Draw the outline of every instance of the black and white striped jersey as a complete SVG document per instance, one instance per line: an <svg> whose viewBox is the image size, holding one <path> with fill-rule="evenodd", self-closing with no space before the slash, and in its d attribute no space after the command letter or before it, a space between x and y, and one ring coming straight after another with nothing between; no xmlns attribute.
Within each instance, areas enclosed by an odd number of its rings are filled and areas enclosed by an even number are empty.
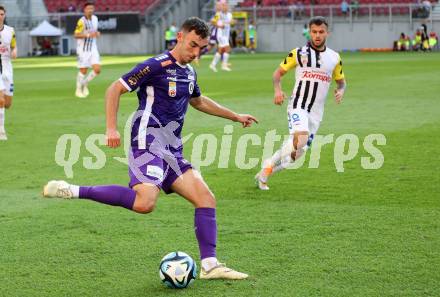
<svg viewBox="0 0 440 297"><path fill-rule="evenodd" d="M309 44L300 48L296 48L292 50L280 65L283 70L288 71L295 68L295 84L289 104L288 109L296 109L298 108L306 110L316 119L320 121L322 119L325 102L332 79L337 80L344 79L344 74L342 68L342 62L338 53L328 48L321 51L316 50Z"/></svg>
<svg viewBox="0 0 440 297"><path fill-rule="evenodd" d="M84 33L82 34L92 33L98 31L98 20L97 16L93 15L92 15L91 19L87 19L84 15L78 20L77 25L75 31L75 33ZM94 50L97 50L97 47L96 38L92 38L91 37L87 38L81 38L77 39L77 52L81 53L82 52L90 52Z"/></svg>

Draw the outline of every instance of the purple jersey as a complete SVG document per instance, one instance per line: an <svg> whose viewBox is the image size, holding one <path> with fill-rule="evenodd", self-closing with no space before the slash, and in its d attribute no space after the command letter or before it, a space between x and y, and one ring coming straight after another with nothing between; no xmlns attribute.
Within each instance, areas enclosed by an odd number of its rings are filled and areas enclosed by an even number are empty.
<svg viewBox="0 0 440 297"><path fill-rule="evenodd" d="M209 43L214 44L216 44L218 41L217 36L217 32L218 28L216 26L212 26L211 29L211 31Z"/></svg>
<svg viewBox="0 0 440 297"><path fill-rule="evenodd" d="M133 119L131 134L131 144L133 149L146 149L150 147L157 135L156 133L166 133L170 131L174 134L172 138L177 139L180 144L171 144L170 150L177 153L183 149L180 141L182 128L189 101L192 97L199 97L201 93L197 83L197 78L194 69L189 65L179 65L175 58L168 52L165 53L149 59L139 64L130 71L121 77L119 81L131 92L137 90L139 105L137 112Z"/></svg>

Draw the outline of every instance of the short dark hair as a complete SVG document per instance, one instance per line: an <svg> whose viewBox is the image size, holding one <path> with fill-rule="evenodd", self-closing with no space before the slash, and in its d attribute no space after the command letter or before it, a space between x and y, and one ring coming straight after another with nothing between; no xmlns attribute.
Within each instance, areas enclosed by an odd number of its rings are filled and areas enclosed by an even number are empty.
<svg viewBox="0 0 440 297"><path fill-rule="evenodd" d="M324 17L320 16L316 16L316 17L311 18L309 22L309 27L310 29L311 25L315 25L320 26L320 25L325 24L327 28L328 27L328 23L327 21Z"/></svg>
<svg viewBox="0 0 440 297"><path fill-rule="evenodd" d="M6 11L6 10L4 6L0 6L0 10L4 11L5 13Z"/></svg>
<svg viewBox="0 0 440 297"><path fill-rule="evenodd" d="M88 6L92 5L93 7L95 5L94 2L88 1L86 1L83 6L83 10L84 9Z"/></svg>
<svg viewBox="0 0 440 297"><path fill-rule="evenodd" d="M210 32L209 26L206 23L206 22L197 17L191 17L187 19L186 19L182 25L181 30L188 32L195 31L196 34L202 38L206 38L209 36Z"/></svg>

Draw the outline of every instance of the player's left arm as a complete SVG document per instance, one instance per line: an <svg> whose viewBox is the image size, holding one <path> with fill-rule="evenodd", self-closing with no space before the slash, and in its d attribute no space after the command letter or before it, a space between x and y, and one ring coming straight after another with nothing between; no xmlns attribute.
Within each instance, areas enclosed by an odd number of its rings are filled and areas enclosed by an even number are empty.
<svg viewBox="0 0 440 297"><path fill-rule="evenodd" d="M13 33L11 43L10 45L11 49L11 57L12 59L16 59L17 55L16 37L15 31L13 31Z"/></svg>
<svg viewBox="0 0 440 297"><path fill-rule="evenodd" d="M190 101L191 106L196 109L202 112L212 115L228 119L235 122L239 122L245 127L250 127L253 122L258 123L258 120L254 116L247 114L239 114L219 104L213 100L205 96L201 95L197 97L193 97Z"/></svg>
<svg viewBox="0 0 440 297"><path fill-rule="evenodd" d="M333 71L333 75L332 75L337 85L337 87L334 92L335 100L338 105L342 102L346 87L346 82L344 73L342 67L342 61L339 57L339 60Z"/></svg>

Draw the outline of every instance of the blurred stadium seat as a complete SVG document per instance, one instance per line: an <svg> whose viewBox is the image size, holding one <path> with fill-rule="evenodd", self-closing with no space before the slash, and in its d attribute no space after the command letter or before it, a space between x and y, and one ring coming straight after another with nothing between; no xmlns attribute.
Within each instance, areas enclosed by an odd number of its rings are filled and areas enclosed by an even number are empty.
<svg viewBox="0 0 440 297"><path fill-rule="evenodd" d="M144 13L146 9L156 2L156 0L94 0L96 11L132 11L137 12ZM73 1L71 2L58 0L43 0L47 8L48 12L52 13L57 12L64 11L68 11L68 6L72 3L75 5L76 11L81 11L82 6L86 1L81 1L77 2Z"/></svg>

